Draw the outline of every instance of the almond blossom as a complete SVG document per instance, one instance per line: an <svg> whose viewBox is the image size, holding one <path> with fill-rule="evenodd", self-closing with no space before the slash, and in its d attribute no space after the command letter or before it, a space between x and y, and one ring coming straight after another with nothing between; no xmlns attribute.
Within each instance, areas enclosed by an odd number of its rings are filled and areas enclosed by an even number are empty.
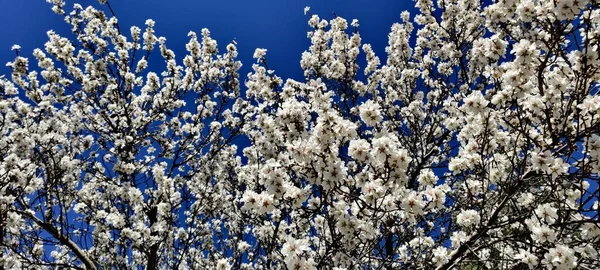
<svg viewBox="0 0 600 270"><path fill-rule="evenodd" d="M6 64L7 74L0 77L0 213L1 263L7 268L154 269L600 269L599 177L600 167L600 107L597 100L600 76L600 3L593 1L535 1L416 0L416 13L400 12L399 21L391 26L384 55L377 55L375 48L363 42L357 20L313 14L306 7L309 47L298 57L302 78L282 78L268 64L268 48L256 49L247 75L240 76L237 43L218 44L208 29L189 33L184 53L176 53L168 39L156 32L156 22L148 18L143 27L121 28L107 0L86 7L60 0L48 0L54 12L63 16L73 32L64 36L50 29L46 43L28 58L18 45L13 46L14 60Z"/></svg>

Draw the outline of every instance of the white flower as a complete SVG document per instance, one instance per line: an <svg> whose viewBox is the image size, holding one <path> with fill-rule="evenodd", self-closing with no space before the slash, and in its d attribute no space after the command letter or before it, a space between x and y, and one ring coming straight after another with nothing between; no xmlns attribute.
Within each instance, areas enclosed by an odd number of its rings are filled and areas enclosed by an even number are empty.
<svg viewBox="0 0 600 270"><path fill-rule="evenodd" d="M558 245L555 247L550 249L544 256L542 263L549 267L555 266L555 269L561 270L572 269L577 266L577 258L575 254L574 250L573 250L567 246L562 245Z"/></svg>
<svg viewBox="0 0 600 270"><path fill-rule="evenodd" d="M534 269L538 264L539 262L537 257L531 253L527 251L522 249L519 254L516 255L515 258L526 264L527 264L530 269Z"/></svg>
<svg viewBox="0 0 600 270"><path fill-rule="evenodd" d="M523 21L528 22L532 20L534 18L535 14L535 6L532 0L525 0L520 3L517 8L517 13L521 18Z"/></svg>
<svg viewBox="0 0 600 270"><path fill-rule="evenodd" d="M313 27L313 28L317 27L317 26L319 22L319 17L316 15L312 15L310 20L308 22L309 26Z"/></svg>
<svg viewBox="0 0 600 270"><path fill-rule="evenodd" d="M457 248L460 247L461 244L467 241L468 237L467 233L463 231L456 231L458 232L453 232L450 238L452 245L453 248Z"/></svg>
<svg viewBox="0 0 600 270"><path fill-rule="evenodd" d="M366 162L369 156L370 146L370 144L365 140L352 140L351 142L350 140L348 151L350 156L357 160L361 162Z"/></svg>
<svg viewBox="0 0 600 270"><path fill-rule="evenodd" d="M420 196L418 196L416 192L411 192L410 194L403 199L402 200L401 205L402 209L408 212L415 214L422 214L425 203Z"/></svg>
<svg viewBox="0 0 600 270"><path fill-rule="evenodd" d="M256 209L259 203L258 200L258 195L257 193L247 189L242 198L243 206L240 208L243 210L247 210Z"/></svg>
<svg viewBox="0 0 600 270"><path fill-rule="evenodd" d="M417 180L422 186L432 186L436 184L438 180L438 178L431 169L426 169L421 171Z"/></svg>
<svg viewBox="0 0 600 270"><path fill-rule="evenodd" d="M304 9L304 15L307 15L309 13L310 9L309 5L308 7L307 5Z"/></svg>
<svg viewBox="0 0 600 270"><path fill-rule="evenodd" d="M259 214L263 214L272 212L275 208L274 203L274 195L272 194L268 194L265 192L258 194L257 203L257 211Z"/></svg>
<svg viewBox="0 0 600 270"><path fill-rule="evenodd" d="M257 61L259 61L265 57L267 50L265 49L257 48L254 53L253 56L253 58L257 59Z"/></svg>
<svg viewBox="0 0 600 270"><path fill-rule="evenodd" d="M470 209L471 210L463 210L459 215L458 213L456 221L459 226L466 227L466 228L478 225L480 222L480 216L478 212Z"/></svg>
<svg viewBox="0 0 600 270"><path fill-rule="evenodd" d="M125 221L121 214L115 213L111 213L107 215L106 220L107 223L112 225L116 228L120 228L124 226L125 225Z"/></svg>
<svg viewBox="0 0 600 270"><path fill-rule="evenodd" d="M368 100L359 107L360 116L367 126L374 126L381 122L382 118L380 110L380 105L376 103L371 100Z"/></svg>
<svg viewBox="0 0 600 270"><path fill-rule="evenodd" d="M546 225L543 225L539 226L534 226L532 229L532 238L534 241L542 243L546 242L550 242L551 243L555 241L556 237L556 236L555 232Z"/></svg>
<svg viewBox="0 0 600 270"><path fill-rule="evenodd" d="M251 245L249 244L245 241L242 241L238 243L237 248L239 252L244 252L248 250L250 247L251 249Z"/></svg>
<svg viewBox="0 0 600 270"><path fill-rule="evenodd" d="M549 170L550 166L552 166L554 162L554 158L552 157L552 153L549 151L545 151L543 152L533 153L531 158L531 162L534 169L538 171L544 171L544 172Z"/></svg>
<svg viewBox="0 0 600 270"><path fill-rule="evenodd" d="M587 223L582 226L582 235L584 239L592 239L600 236L600 229L597 224L593 223ZM595 204L597 205L597 201Z"/></svg>
<svg viewBox="0 0 600 270"><path fill-rule="evenodd" d="M219 270L227 270L231 269L231 265L230 267L228 260L225 258L217 260L217 264L216 269Z"/></svg>
<svg viewBox="0 0 600 270"><path fill-rule="evenodd" d="M479 113L483 112L486 107L489 103L482 94L478 91L473 91L469 96L464 99L464 103L463 108L468 112Z"/></svg>
<svg viewBox="0 0 600 270"><path fill-rule="evenodd" d="M540 220L546 222L546 223L551 225L551 224L555 223L556 219L558 218L557 209L555 208L550 204L542 204L544 205L540 205L536 208L535 213Z"/></svg>
<svg viewBox="0 0 600 270"><path fill-rule="evenodd" d="M552 174L552 178L555 179L559 176L564 174L568 172L570 165L562 160L561 158L555 158L553 163L551 167L547 171Z"/></svg>
<svg viewBox="0 0 600 270"><path fill-rule="evenodd" d="M579 13L580 8L584 7L586 5L587 1L565 0L560 0L562 1L557 1L555 7L555 12L557 19L561 20L565 20L572 19L575 15Z"/></svg>
<svg viewBox="0 0 600 270"><path fill-rule="evenodd" d="M517 203L522 206L527 206L533 203L534 197L534 195L530 193L522 193L517 200Z"/></svg>
<svg viewBox="0 0 600 270"><path fill-rule="evenodd" d="M287 242L283 244L281 251L284 256L286 257L293 256L297 256L301 255L304 251L310 250L310 248L307 240L305 239L294 239L290 238Z"/></svg>
<svg viewBox="0 0 600 270"><path fill-rule="evenodd" d="M433 255L432 262L433 262L438 266L440 266L448 262L449 260L448 252L447 248L441 246L436 248L433 251Z"/></svg>
<svg viewBox="0 0 600 270"><path fill-rule="evenodd" d="M151 19L147 19L145 22L145 26L146 25L149 27L154 27L155 25L155 21Z"/></svg>

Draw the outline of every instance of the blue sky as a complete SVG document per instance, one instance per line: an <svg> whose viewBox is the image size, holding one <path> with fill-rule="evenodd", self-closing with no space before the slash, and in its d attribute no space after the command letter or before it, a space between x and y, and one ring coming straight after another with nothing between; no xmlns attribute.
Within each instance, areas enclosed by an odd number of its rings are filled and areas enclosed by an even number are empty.
<svg viewBox="0 0 600 270"><path fill-rule="evenodd" d="M400 13L405 10L414 11L414 2L409 0L319 0L303 1L281 0L234 0L218 1L196 0L146 0L140 1L124 0L110 2L117 15L121 27L127 29L134 24L143 28L145 19L151 18L156 21L156 35L167 37L167 44L177 55L177 59L181 61L188 40L187 33L192 30L199 33L202 28L208 28L213 36L218 42L220 52L224 51L227 44L234 39L238 42L239 58L244 65L241 71L241 80L245 79L253 62L252 55L255 48L266 48L270 68L275 70L276 74L284 78L302 79L302 72L299 63L302 52L308 49L309 41L306 37L308 16L303 15L304 6L311 6L311 12L327 19L333 18L333 12L349 21L355 18L359 20L363 42L371 43L380 58L385 60L384 49L387 44L387 36L393 23L400 21ZM63 35L69 34L69 28L62 18L51 11L51 5L42 0L0 0L0 46L0 74L9 74L9 69L3 64L14 59L14 52L9 50L13 44L22 45L22 56L30 57L33 48L42 47L47 39L45 32L52 29ZM96 0L78 0L84 6L89 4L100 6ZM67 7L71 7L74 1L67 0Z"/></svg>

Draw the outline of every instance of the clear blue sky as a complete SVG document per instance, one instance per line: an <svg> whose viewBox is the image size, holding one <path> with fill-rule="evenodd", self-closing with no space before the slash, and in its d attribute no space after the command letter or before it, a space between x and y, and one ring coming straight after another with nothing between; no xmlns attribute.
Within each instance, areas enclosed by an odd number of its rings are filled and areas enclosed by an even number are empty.
<svg viewBox="0 0 600 270"><path fill-rule="evenodd" d="M150 18L156 21L156 35L167 37L167 44L177 55L177 59L181 62L188 39L187 34L190 30L199 33L202 28L208 28L219 45L219 50L223 52L227 43L235 38L240 53L239 58L244 65L241 71L241 79L244 80L253 62L252 55L255 48L266 48L270 68L275 69L276 74L284 78L302 79L302 72L299 63L302 52L308 49L309 41L306 37L308 16L303 15L304 6L310 6L312 13L327 19L333 18L333 12L349 21L355 18L359 20L363 42L371 43L381 59L385 60L384 51L391 25L400 21L399 14L407 9L413 14L414 2L409 0L319 0L303 1L281 0L230 0L218 1L196 0L137 0L112 0L111 4L116 12L121 27L127 29L133 25L143 26L145 20ZM0 74L9 74L9 69L3 64L14 59L14 52L9 50L13 44L21 44L23 56L31 57L32 50L38 47L42 48L47 38L45 32L52 29L66 36L69 32L69 28L62 18L51 11L51 5L42 0L0 0ZM78 0L84 6L90 4L99 7L97 0ZM67 7L72 7L73 1L67 0Z"/></svg>

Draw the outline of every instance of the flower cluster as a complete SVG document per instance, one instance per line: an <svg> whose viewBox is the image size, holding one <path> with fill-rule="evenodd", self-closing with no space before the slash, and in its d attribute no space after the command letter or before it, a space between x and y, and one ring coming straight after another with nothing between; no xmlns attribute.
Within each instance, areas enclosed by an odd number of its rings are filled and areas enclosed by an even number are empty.
<svg viewBox="0 0 600 270"><path fill-rule="evenodd" d="M146 20L144 29L135 26L123 32L106 0L100 0L101 8L74 5L70 11L63 0L47 0L72 28L70 37L49 30L44 48L34 50L32 60L23 56L19 45L12 46L16 58L7 64L10 75L0 77L0 203L1 263L8 268L167 269L592 269L600 268L599 178L600 168L600 54L600 9L595 1L565 0L557 1L517 0L488 2L471 0L417 0L415 17L403 11L400 22L392 25L383 62L370 44L363 44L358 23L336 16L329 21L303 9L308 18L310 46L300 57L304 78L283 79L267 66L267 49L254 50L255 62L241 86L236 42L229 43L222 52L208 29L189 33L184 55L176 55L165 38L157 35L154 20ZM165 65L156 71L155 62Z"/></svg>

